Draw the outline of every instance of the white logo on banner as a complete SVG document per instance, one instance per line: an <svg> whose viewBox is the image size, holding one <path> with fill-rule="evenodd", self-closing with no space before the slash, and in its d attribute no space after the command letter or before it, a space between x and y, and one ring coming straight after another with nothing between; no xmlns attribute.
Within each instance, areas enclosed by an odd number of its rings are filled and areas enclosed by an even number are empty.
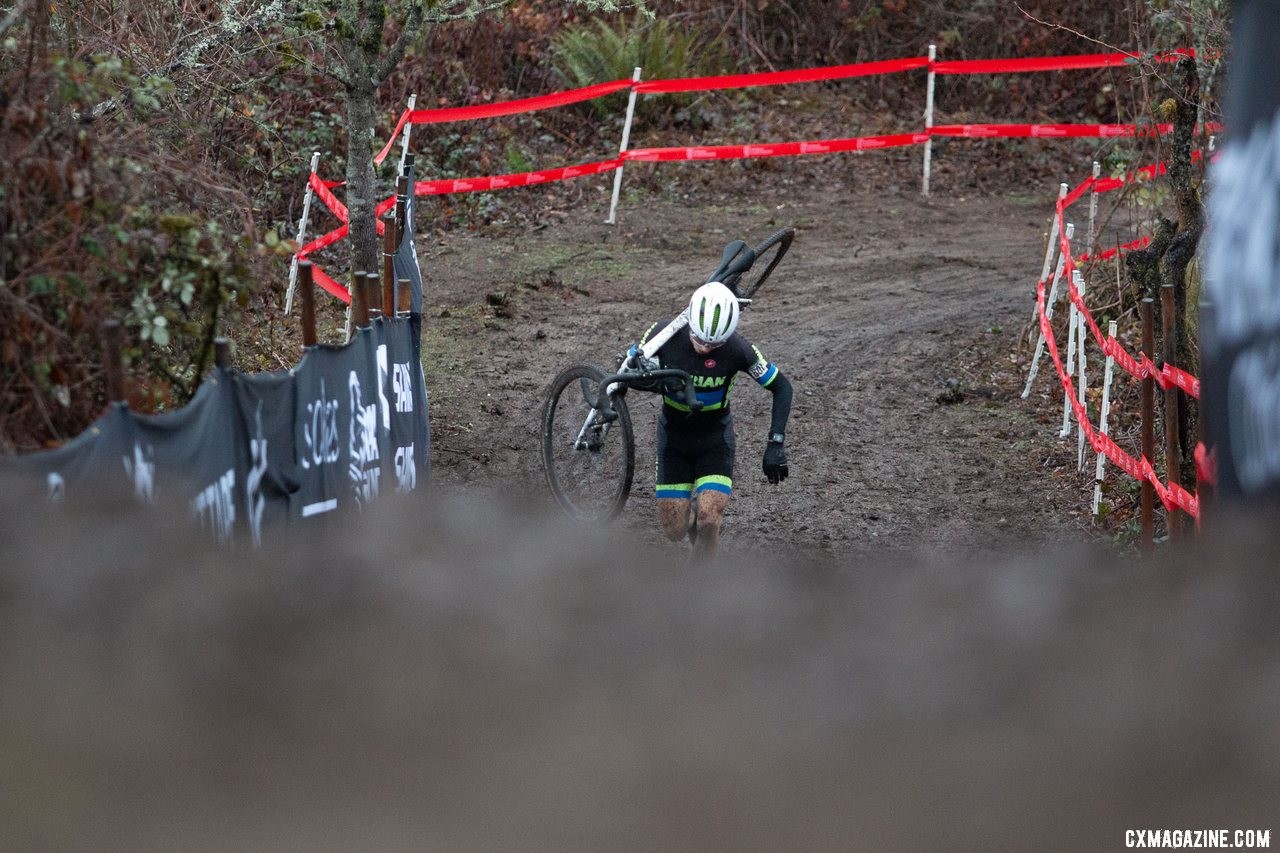
<svg viewBox="0 0 1280 853"><path fill-rule="evenodd" d="M145 448L140 442L136 442L134 447L132 460L128 456L122 457L123 465L127 474L133 482L135 498L142 504L152 504L154 500L154 485L155 473L154 450L150 445Z"/></svg>
<svg viewBox="0 0 1280 853"><path fill-rule="evenodd" d="M397 480L397 493L408 493L416 487L416 472L414 444L397 448L395 458L395 469Z"/></svg>
<svg viewBox="0 0 1280 853"><path fill-rule="evenodd" d="M262 402L259 401L255 415L256 435L249 442L251 464L247 474L246 489L246 504L252 541L255 546L261 546L261 526L265 503L265 499L261 489L261 484L267 469L267 441L264 435L262 424Z"/></svg>
<svg viewBox="0 0 1280 853"><path fill-rule="evenodd" d="M1227 397L1229 409L1230 443L1240 483L1247 489L1263 488L1274 479L1280 478L1280 384L1275 380L1280 374L1280 342L1273 341L1264 347L1255 347L1245 351L1232 363Z"/></svg>
<svg viewBox="0 0 1280 853"><path fill-rule="evenodd" d="M336 462L340 456L340 446L338 422L339 401L327 399L323 377L320 381L320 398L305 405L305 419L303 425L303 437L304 447L301 456L302 467L306 469Z"/></svg>
<svg viewBox="0 0 1280 853"><path fill-rule="evenodd" d="M217 542L226 543L231 541L235 518L234 497L235 469L229 469L219 479L202 490L192 502L191 507L193 515L209 526Z"/></svg>
<svg viewBox="0 0 1280 853"><path fill-rule="evenodd" d="M383 344L378 346L376 353L377 373L377 387L382 416L383 429L390 430L390 406L386 394L386 385L388 374L388 355L387 346Z"/></svg>
<svg viewBox="0 0 1280 853"><path fill-rule="evenodd" d="M1275 223L1280 222L1280 112L1270 127L1258 126L1246 142L1226 145L1213 171L1214 186L1210 199L1210 219L1214 225L1208 234L1207 260L1210 272L1205 287L1211 295L1217 344L1226 348L1243 342L1257 332L1274 332L1280 325L1280 231Z"/></svg>
<svg viewBox="0 0 1280 853"><path fill-rule="evenodd" d="M398 362L393 365L393 386L396 402L395 411L399 413L413 413L412 376L408 362Z"/></svg>
<svg viewBox="0 0 1280 853"><path fill-rule="evenodd" d="M1212 228L1208 233L1206 290L1210 295L1213 345L1219 353L1240 349L1230 368L1227 392L1229 445L1240 484L1249 491L1280 482L1280 330L1280 169L1280 112L1270 125L1258 125L1245 142L1228 144L1214 170L1214 186L1210 201Z"/></svg>
<svg viewBox="0 0 1280 853"><path fill-rule="evenodd" d="M349 472L356 499L362 506L375 500L378 496L379 466L380 459L377 439L378 407L376 403L363 407L361 389L357 372L352 370L349 375L349 382L351 405L350 454Z"/></svg>
<svg viewBox="0 0 1280 853"><path fill-rule="evenodd" d="M65 493L66 487L65 480L62 475L56 472L50 472L47 476L48 498L49 504L54 506L61 505L65 499Z"/></svg>

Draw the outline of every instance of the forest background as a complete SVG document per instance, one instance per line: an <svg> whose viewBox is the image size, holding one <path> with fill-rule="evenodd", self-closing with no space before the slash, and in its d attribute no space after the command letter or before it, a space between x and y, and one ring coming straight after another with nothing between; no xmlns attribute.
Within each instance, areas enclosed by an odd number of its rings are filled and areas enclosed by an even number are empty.
<svg viewBox="0 0 1280 853"><path fill-rule="evenodd" d="M935 121L1142 123L1165 118L1178 91L1151 56L1167 48L1196 47L1206 119L1213 120L1224 77L1229 11L1226 0L763 0L650 2L643 11L595 3L327 0L88 0L72 4L21 0L0 4L0 454L54 446L80 433L101 411L107 397L98 330L107 317L125 321L130 405L138 411L164 411L187 402L212 362L215 336L232 337L243 370L287 369L299 356L296 324L283 314L285 284L312 151L322 152L325 177L346 180L354 216L392 191L394 160L376 171L371 161L412 93L420 107L487 103L627 77L638 64L648 78L790 69L923 55L935 43L941 60L1125 52L1135 55L1132 67L1062 76L1046 74L950 78L939 88ZM884 133L918 128L923 107L919 81L892 75L845 83L724 92L669 100L640 112L632 139L695 140L700 144ZM589 104L472 124L442 125L415 138L419 177L444 178L522 171L604 158L616 151L626 93ZM420 207L419 231L518 229L545 225L547 212L582 200L582 189L569 186L435 198ZM1039 182L1053 171L1054 155L1043 146L992 139L970 143L944 167L973 186ZM706 171L628 169L629 192L670 195L709 190ZM1154 140L1100 140L1095 153L1110 174L1154 159ZM759 170L832 168L830 156L792 165L748 161L723 168L714 179L718 192L749 185ZM342 307L334 301L321 319L336 328ZM823 93L835 86L843 107L833 111ZM357 238L339 265L359 263Z"/></svg>

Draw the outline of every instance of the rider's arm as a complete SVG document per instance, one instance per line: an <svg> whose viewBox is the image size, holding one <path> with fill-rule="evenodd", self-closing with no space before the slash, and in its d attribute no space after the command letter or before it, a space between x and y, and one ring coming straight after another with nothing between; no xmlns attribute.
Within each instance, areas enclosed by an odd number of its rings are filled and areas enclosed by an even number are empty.
<svg viewBox="0 0 1280 853"><path fill-rule="evenodd" d="M648 341L650 337L659 326L660 320L652 324L642 335L639 341L639 345L642 346Z"/></svg>
<svg viewBox="0 0 1280 853"><path fill-rule="evenodd" d="M764 474L770 483L775 485L786 479L789 473L789 468L784 448L785 432L793 393L791 383L774 367L775 375L763 385L773 393L771 426L763 457L762 468Z"/></svg>
<svg viewBox="0 0 1280 853"><path fill-rule="evenodd" d="M638 342L629 346L623 357L625 366L632 369L639 369L643 367L657 367L656 361L645 365L640 355L640 348L644 346L659 326L661 320L650 325L641 336Z"/></svg>
<svg viewBox="0 0 1280 853"><path fill-rule="evenodd" d="M786 428L790 412L793 394L793 387L787 378L779 371L765 387L773 394L770 435L785 435Z"/></svg>
<svg viewBox="0 0 1280 853"><path fill-rule="evenodd" d="M788 379L778 370L777 366L767 360L757 347L749 345L750 366L746 371L757 383L771 392L773 397L770 436L784 434L789 416L793 394L792 386Z"/></svg>

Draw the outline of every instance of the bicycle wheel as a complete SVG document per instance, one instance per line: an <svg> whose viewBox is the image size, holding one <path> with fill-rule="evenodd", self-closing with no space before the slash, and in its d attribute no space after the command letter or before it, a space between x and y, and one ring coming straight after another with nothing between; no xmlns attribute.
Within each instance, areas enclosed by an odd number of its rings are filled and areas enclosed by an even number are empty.
<svg viewBox="0 0 1280 853"><path fill-rule="evenodd" d="M622 510L633 482L635 459L634 432L625 399L613 396L611 404L619 417L607 423L593 406L604 371L592 365L576 364L565 369L551 382L545 398L542 420L542 454L548 484L557 503L572 517L586 522L605 522L617 516Z"/></svg>
<svg viewBox="0 0 1280 853"><path fill-rule="evenodd" d="M752 268L745 273L735 289L737 295L741 298L751 299L768 278L787 252L795 234L795 229L789 227L780 230L771 235L754 249L756 260Z"/></svg>

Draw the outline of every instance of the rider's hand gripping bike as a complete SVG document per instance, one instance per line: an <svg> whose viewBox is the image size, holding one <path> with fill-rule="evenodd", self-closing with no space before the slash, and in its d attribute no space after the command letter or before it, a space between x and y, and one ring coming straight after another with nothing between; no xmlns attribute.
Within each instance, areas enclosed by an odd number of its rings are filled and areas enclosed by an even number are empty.
<svg viewBox="0 0 1280 853"><path fill-rule="evenodd" d="M632 421L624 398L628 388L655 391L666 389L675 396L682 396L692 411L700 410L691 375L681 370L662 368L655 359L658 349L688 325L687 309L642 345L621 358L612 375L592 364L574 364L561 371L549 385L542 411L542 453L546 477L555 500L571 517L588 522L606 522L621 513L631 490L635 464L635 445ZM795 233L791 227L777 231L753 249L739 239L726 246L720 265L706 280L725 283L746 308L788 250Z"/></svg>

